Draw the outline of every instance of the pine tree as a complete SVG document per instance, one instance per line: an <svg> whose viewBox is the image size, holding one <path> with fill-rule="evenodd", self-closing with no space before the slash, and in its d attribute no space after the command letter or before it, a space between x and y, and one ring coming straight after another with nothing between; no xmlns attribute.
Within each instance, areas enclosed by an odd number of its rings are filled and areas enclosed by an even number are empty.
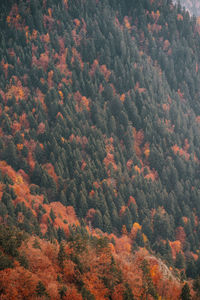
<svg viewBox="0 0 200 300"><path fill-rule="evenodd" d="M64 261L66 258L66 254L64 249L64 245L62 241L60 244L58 255L58 262L61 269L62 271L64 267Z"/></svg>
<svg viewBox="0 0 200 300"><path fill-rule="evenodd" d="M184 300L188 300L193 299L191 297L189 285L186 283L185 283L182 289L181 294L181 299Z"/></svg>
<svg viewBox="0 0 200 300"><path fill-rule="evenodd" d="M44 285L41 281L38 281L38 283L36 287L36 295L40 297L45 296L47 296L48 295L46 291L46 287Z"/></svg>

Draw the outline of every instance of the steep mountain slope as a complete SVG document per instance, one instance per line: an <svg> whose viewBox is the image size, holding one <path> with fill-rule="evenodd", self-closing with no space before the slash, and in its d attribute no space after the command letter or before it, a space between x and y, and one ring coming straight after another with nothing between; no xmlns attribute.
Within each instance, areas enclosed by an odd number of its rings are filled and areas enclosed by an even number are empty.
<svg viewBox="0 0 200 300"><path fill-rule="evenodd" d="M90 0L83 1L73 0L46 0L14 1L1 2L0 18L1 36L0 61L0 165L0 208L1 222L8 227L16 227L27 234L18 254L6 253L5 247L1 244L3 261L1 268L7 273L7 267L16 267L16 259L31 272L32 268L23 262L29 255L25 243L31 252L32 235L38 235L39 244L47 243L44 238L56 243L53 256L56 270L54 276L65 274L57 260L58 242L66 240L65 245L70 244L76 226L79 235L86 245L83 251L92 251L98 261L98 243L94 245L90 240L106 237L111 246L105 246L114 261L120 259L114 254L126 253L120 266L122 271L133 266L138 253L143 250L142 260L156 255L175 270L180 279L197 278L200 273L199 247L200 243L200 186L199 182L200 142L200 76L199 72L200 58L200 27L194 18L190 19L189 14L179 6L173 6L172 1L142 0L138 1ZM112 280L117 280L121 286L112 286L102 277L100 286L104 285L110 298L115 288L123 288L118 294L131 293L137 298L146 293L154 297L170 297L159 285L164 275L152 281L156 272L143 266L148 279L141 274L139 292L124 272L121 280L115 278L115 269L111 273ZM77 293L82 294L83 299L93 299L92 294L101 300L87 280L90 270L83 269L82 284L72 275L55 283L57 291L63 282L73 284ZM174 277L175 299L180 295L181 285L171 272L166 278ZM37 290L37 281L45 281L42 276L36 275L33 287ZM75 253L81 244L76 239L71 245ZM92 296L84 296L84 284ZM2 282L2 290L8 300L7 290ZM124 249L117 249L120 237ZM78 265L77 258L72 258L71 263Z"/></svg>

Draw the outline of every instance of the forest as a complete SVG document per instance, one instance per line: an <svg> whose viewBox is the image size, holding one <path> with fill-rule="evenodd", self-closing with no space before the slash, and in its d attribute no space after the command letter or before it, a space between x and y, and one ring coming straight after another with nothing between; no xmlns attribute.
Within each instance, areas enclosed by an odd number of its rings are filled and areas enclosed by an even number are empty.
<svg viewBox="0 0 200 300"><path fill-rule="evenodd" d="M86 299L90 300L179 299L200 299L200 98L200 28L198 1L146 0L12 0L0 2L0 293L1 300L24 299Z"/></svg>
<svg viewBox="0 0 200 300"><path fill-rule="evenodd" d="M178 1L174 0L174 3L180 3L183 7L189 11L190 15L195 15L197 18L200 17L200 4L198 0L180 0Z"/></svg>

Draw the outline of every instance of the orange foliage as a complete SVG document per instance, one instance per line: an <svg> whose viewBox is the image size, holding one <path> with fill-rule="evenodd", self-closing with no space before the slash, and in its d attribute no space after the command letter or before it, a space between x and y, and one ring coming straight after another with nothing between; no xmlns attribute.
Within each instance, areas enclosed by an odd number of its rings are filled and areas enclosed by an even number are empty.
<svg viewBox="0 0 200 300"><path fill-rule="evenodd" d="M27 129L29 129L30 125L29 127L29 121L27 120L27 116L25 112L20 116L20 118L19 119L22 126L23 126Z"/></svg>
<svg viewBox="0 0 200 300"><path fill-rule="evenodd" d="M34 64L39 67L39 66L43 68L46 73L49 61L49 54L46 50L43 54L42 52L39 59L37 59L35 55L33 55L32 60L32 64Z"/></svg>
<svg viewBox="0 0 200 300"><path fill-rule="evenodd" d="M62 91L59 91L59 95L61 99L62 101L64 97Z"/></svg>
<svg viewBox="0 0 200 300"><path fill-rule="evenodd" d="M113 293L112 294L112 300L122 300L125 298L123 297L124 291L124 286L121 284L119 284L115 286L114 289Z"/></svg>
<svg viewBox="0 0 200 300"><path fill-rule="evenodd" d="M19 14L18 8L17 4L14 4L12 7L12 8L6 20L8 24L8 26L12 26L11 25L15 27L15 28L19 30L23 30L24 28L24 21Z"/></svg>
<svg viewBox="0 0 200 300"><path fill-rule="evenodd" d="M130 21L128 17L126 15L124 18L124 23L126 28L130 31L131 29Z"/></svg>
<svg viewBox="0 0 200 300"><path fill-rule="evenodd" d="M74 280L75 274L75 265L72 261L68 260L64 262L64 267L63 271L64 275L63 279L66 281L70 282L71 284Z"/></svg>
<svg viewBox="0 0 200 300"><path fill-rule="evenodd" d="M93 63L89 72L90 76L93 76L95 73L96 69L99 64L97 59L95 59Z"/></svg>
<svg viewBox="0 0 200 300"><path fill-rule="evenodd" d="M136 155L140 157L141 155L141 151L140 146L143 141L144 137L144 134L142 130L139 130L138 133L134 127L133 128L133 132L134 142L134 146L136 154Z"/></svg>
<svg viewBox="0 0 200 300"><path fill-rule="evenodd" d="M77 58L80 64L81 69L83 69L84 65L83 61L82 61L80 53L77 52L79 51L75 50L77 49L73 47L72 50L72 56L73 54L71 61L72 65L74 63L75 59L76 58Z"/></svg>
<svg viewBox="0 0 200 300"><path fill-rule="evenodd" d="M74 19L74 22L77 27L81 26L80 25L80 20L76 19Z"/></svg>
<svg viewBox="0 0 200 300"><path fill-rule="evenodd" d="M108 290L104 285L102 281L102 280L99 279L100 276L99 275L97 272L92 272L92 277L90 272L86 273L83 277L84 282L87 289L94 295L96 300L100 300L105 299L107 294L108 294Z"/></svg>
<svg viewBox="0 0 200 300"><path fill-rule="evenodd" d="M101 73L102 72L104 76L106 81L108 81L111 74L111 71L108 70L106 66L107 65L101 65L100 68Z"/></svg>
<svg viewBox="0 0 200 300"><path fill-rule="evenodd" d="M68 0L63 0L63 2L65 6L66 9L68 9Z"/></svg>
<svg viewBox="0 0 200 300"><path fill-rule="evenodd" d="M125 212L127 208L126 206L122 206L120 210L119 215L122 216Z"/></svg>
<svg viewBox="0 0 200 300"><path fill-rule="evenodd" d="M36 40L37 38L37 34L38 34L37 30L34 29L32 33L31 39Z"/></svg>
<svg viewBox="0 0 200 300"><path fill-rule="evenodd" d="M42 121L38 126L37 134L43 134L45 131L45 125Z"/></svg>
<svg viewBox="0 0 200 300"><path fill-rule="evenodd" d="M126 165L127 165L128 170L131 170L131 168L133 164L133 160L129 159L131 160L128 160Z"/></svg>
<svg viewBox="0 0 200 300"><path fill-rule="evenodd" d="M93 197L95 194L94 190L91 190L89 194L90 197Z"/></svg>
<svg viewBox="0 0 200 300"><path fill-rule="evenodd" d="M32 171L34 170L35 166L35 162L33 158L32 152L30 150L28 153L27 160L30 167Z"/></svg>
<svg viewBox="0 0 200 300"><path fill-rule="evenodd" d="M162 106L164 111L169 111L170 109L170 105L168 104L163 104Z"/></svg>
<svg viewBox="0 0 200 300"><path fill-rule="evenodd" d="M27 98L29 94L29 89L22 86L22 84L20 80L15 76L13 76L11 81L10 82L9 86L7 87L6 98L8 99L13 97L14 96L17 102L20 99L27 99ZM15 84L12 83L14 80Z"/></svg>
<svg viewBox="0 0 200 300"><path fill-rule="evenodd" d="M63 296L63 300L83 300L82 296L80 295L74 286L67 286L67 290L64 297ZM67 0L63 0L65 1Z"/></svg>
<svg viewBox="0 0 200 300"><path fill-rule="evenodd" d="M16 171L4 161L0 161L0 169L3 175L7 174L12 180L14 183L16 179Z"/></svg>
<svg viewBox="0 0 200 300"><path fill-rule="evenodd" d="M23 148L23 144L17 144L17 147L18 151L22 150Z"/></svg>
<svg viewBox="0 0 200 300"><path fill-rule="evenodd" d="M150 143L145 143L144 148L144 154L147 161L148 158L150 153L149 144Z"/></svg>
<svg viewBox="0 0 200 300"><path fill-rule="evenodd" d="M47 78L49 88L52 88L54 84L53 83L53 70L52 70L48 72L48 80Z"/></svg>
<svg viewBox="0 0 200 300"><path fill-rule="evenodd" d="M181 14L177 14L177 20L179 20L183 21L183 16Z"/></svg>
<svg viewBox="0 0 200 300"><path fill-rule="evenodd" d="M139 82L136 82L136 84L134 88L134 90L140 92L138 93L142 93L146 91L146 89L144 88L140 88Z"/></svg>
<svg viewBox="0 0 200 300"><path fill-rule="evenodd" d="M136 165L134 168L136 172L140 174L141 173L141 169Z"/></svg>
<svg viewBox="0 0 200 300"><path fill-rule="evenodd" d="M131 247L132 243L130 238L126 235L123 235L123 236L115 240L116 245L115 246L116 253L120 253L120 254L124 253L129 254L131 251Z"/></svg>
<svg viewBox="0 0 200 300"><path fill-rule="evenodd" d="M177 145L176 143L173 147L172 145L172 149L175 154L182 156L184 156L186 160L189 160L190 158L190 154L188 154L186 150L183 149L178 146ZM185 146L187 150L187 142L185 145Z"/></svg>
<svg viewBox="0 0 200 300"><path fill-rule="evenodd" d="M125 94L123 94L120 96L120 99L123 103L125 100Z"/></svg>
<svg viewBox="0 0 200 300"><path fill-rule="evenodd" d="M47 44L50 42L50 37L48 32L46 35L42 34L44 35L40 35L40 37L41 41Z"/></svg>
<svg viewBox="0 0 200 300"><path fill-rule="evenodd" d="M48 8L48 12L50 17L52 17L52 9L50 8Z"/></svg>
<svg viewBox="0 0 200 300"><path fill-rule="evenodd" d="M79 91L78 91L74 94L74 98L77 103L76 106L76 111L80 111L79 112L83 110L84 109L86 109L88 111L90 110L89 103L90 105L90 100L86 98L87 97L81 95Z"/></svg>
<svg viewBox="0 0 200 300"><path fill-rule="evenodd" d="M4 184L2 183L0 183L0 198L1 200L4 190Z"/></svg>
<svg viewBox="0 0 200 300"><path fill-rule="evenodd" d="M2 290L1 299L4 300L25 299L34 299L35 292L37 283L38 283L38 278L36 275L20 266L17 263L15 269L6 269L2 271L0 271L0 285Z"/></svg>
<svg viewBox="0 0 200 300"><path fill-rule="evenodd" d="M1 62L1 64L3 68L5 76L6 80L7 79L8 73L8 67L14 68L13 67L13 66L7 63L5 63L4 58Z"/></svg>
<svg viewBox="0 0 200 300"><path fill-rule="evenodd" d="M183 222L186 224L188 223L188 218L186 217L182 217Z"/></svg>
<svg viewBox="0 0 200 300"><path fill-rule="evenodd" d="M174 241L170 241L169 243L172 250L172 256L174 260L176 258L176 254L182 251L182 249L181 242L178 240Z"/></svg>
<svg viewBox="0 0 200 300"><path fill-rule="evenodd" d="M198 259L198 255L192 252L190 252L195 261L199 260Z"/></svg>
<svg viewBox="0 0 200 300"><path fill-rule="evenodd" d="M138 230L141 230L142 227L139 223L135 222L132 227L130 237L131 235L131 237L133 240L136 236Z"/></svg>
<svg viewBox="0 0 200 300"><path fill-rule="evenodd" d="M97 211L93 208L92 208L90 209L89 209L87 213L86 220L87 222L92 221L96 212Z"/></svg>
<svg viewBox="0 0 200 300"><path fill-rule="evenodd" d="M93 185L97 190L100 186L101 185L97 182L93 182Z"/></svg>
<svg viewBox="0 0 200 300"><path fill-rule="evenodd" d="M87 164L84 160L82 161L81 170L83 171L87 165Z"/></svg>
<svg viewBox="0 0 200 300"><path fill-rule="evenodd" d="M160 13L158 9L156 12L152 11L151 14L152 18L154 19L155 23L157 22L160 16Z"/></svg>
<svg viewBox="0 0 200 300"><path fill-rule="evenodd" d="M109 165L112 165L113 169L116 170L117 170L117 165L116 165L113 152L114 152L113 140L112 136L110 139L107 139L105 140L106 146L105 145L107 155L106 156L104 159L104 163L106 167L106 168L108 171L108 173L110 173L108 169Z"/></svg>
<svg viewBox="0 0 200 300"><path fill-rule="evenodd" d="M83 148L84 148L87 143L88 143L88 139L84 136L83 137L77 136L76 137L73 133L69 138L69 140L70 142L75 141L77 141L75 142L81 144Z"/></svg>
<svg viewBox="0 0 200 300"><path fill-rule="evenodd" d="M52 202L49 204L43 204L44 209L46 210L46 215L45 213L42 217L41 224L41 230L43 230L43 233L47 233L46 232L47 227L46 226L48 218L50 219L50 213L51 209L52 209L56 217L55 221L54 222L54 227L58 229L59 227L63 229L68 236L69 232L69 225L74 225L78 226L79 224L79 222L74 210L75 209L71 206L66 207L64 206L59 202Z"/></svg>

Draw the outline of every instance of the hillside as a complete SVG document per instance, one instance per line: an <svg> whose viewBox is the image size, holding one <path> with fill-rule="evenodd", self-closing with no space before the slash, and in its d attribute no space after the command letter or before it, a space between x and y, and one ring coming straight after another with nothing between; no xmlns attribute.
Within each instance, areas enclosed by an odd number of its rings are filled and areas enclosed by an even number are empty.
<svg viewBox="0 0 200 300"><path fill-rule="evenodd" d="M196 15L194 16L200 17L200 2L197 0L181 0L179 1L182 6L187 10L188 10L191 15ZM179 2L177 1L173 1L177 3Z"/></svg>
<svg viewBox="0 0 200 300"><path fill-rule="evenodd" d="M115 0L31 0L1 1L0 8L0 176L0 219L2 226L0 230L0 270L2 277L0 284L1 299L35 299L39 297L55 299L142 299L177 299L190 288L192 296L198 299L200 267L200 185L199 181L200 145L200 24L179 6L174 6L170 0L119 1ZM16 289L9 294L10 286L14 285Z"/></svg>

